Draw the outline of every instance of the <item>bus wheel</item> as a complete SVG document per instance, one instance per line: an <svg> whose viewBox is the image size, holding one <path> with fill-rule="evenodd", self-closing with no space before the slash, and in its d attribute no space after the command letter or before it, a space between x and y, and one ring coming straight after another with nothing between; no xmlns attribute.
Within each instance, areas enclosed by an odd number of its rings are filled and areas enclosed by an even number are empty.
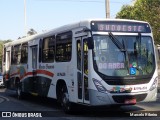
<svg viewBox="0 0 160 120"><path fill-rule="evenodd" d="M23 99L23 94L22 89L20 84L19 82L17 89L17 98L19 99Z"/></svg>
<svg viewBox="0 0 160 120"><path fill-rule="evenodd" d="M61 100L62 98L61 103L62 107L65 113L71 113L72 111L72 106L69 100L69 95L66 87L65 84L62 88L62 94L61 94L62 96Z"/></svg>

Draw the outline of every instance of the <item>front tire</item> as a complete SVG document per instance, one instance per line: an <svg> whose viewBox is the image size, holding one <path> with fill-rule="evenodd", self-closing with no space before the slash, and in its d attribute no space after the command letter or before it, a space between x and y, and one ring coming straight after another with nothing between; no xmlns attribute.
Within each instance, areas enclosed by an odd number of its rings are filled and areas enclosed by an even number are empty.
<svg viewBox="0 0 160 120"><path fill-rule="evenodd" d="M61 96L62 94L61 99L61 105L65 113L71 113L73 111L73 107L70 101L69 100L69 96L68 91L66 86L64 85L62 88L62 92Z"/></svg>

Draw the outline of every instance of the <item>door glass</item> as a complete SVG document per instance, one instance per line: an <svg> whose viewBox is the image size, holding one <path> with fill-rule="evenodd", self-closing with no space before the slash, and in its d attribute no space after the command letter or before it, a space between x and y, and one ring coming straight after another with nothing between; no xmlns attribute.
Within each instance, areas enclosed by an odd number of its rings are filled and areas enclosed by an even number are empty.
<svg viewBox="0 0 160 120"><path fill-rule="evenodd" d="M83 51L84 65L84 98L85 100L89 100L89 96L88 85L88 47L87 42L88 41L84 40L83 45Z"/></svg>
<svg viewBox="0 0 160 120"><path fill-rule="evenodd" d="M35 69L37 68L37 47L33 47L32 50L32 68Z"/></svg>
<svg viewBox="0 0 160 120"><path fill-rule="evenodd" d="M80 70L81 70L81 44L79 39L77 42L77 69Z"/></svg>
<svg viewBox="0 0 160 120"><path fill-rule="evenodd" d="M84 91L85 93L84 94L85 100L89 100L89 96L88 85L88 77L84 76Z"/></svg>
<svg viewBox="0 0 160 120"><path fill-rule="evenodd" d="M82 99L84 103L85 102L89 100L88 82L88 47L87 42L88 41L84 40L82 45L82 42L79 40L77 40L77 45L76 43L77 49L77 71L78 69L77 73L78 87L78 99Z"/></svg>
<svg viewBox="0 0 160 120"><path fill-rule="evenodd" d="M77 66L78 72L77 73L78 87L78 99L82 99L82 70L81 72L82 68L81 70L82 65L80 64L82 64L81 61L81 56L82 58L81 54L82 50L81 52L81 41L79 40L77 40Z"/></svg>
<svg viewBox="0 0 160 120"><path fill-rule="evenodd" d="M83 53L84 57L84 72L87 76L88 74L88 48L87 41L84 41L84 47L82 48L84 48L83 52L85 53Z"/></svg>
<svg viewBox="0 0 160 120"><path fill-rule="evenodd" d="M78 85L78 99L82 99L82 74L79 72L77 72Z"/></svg>

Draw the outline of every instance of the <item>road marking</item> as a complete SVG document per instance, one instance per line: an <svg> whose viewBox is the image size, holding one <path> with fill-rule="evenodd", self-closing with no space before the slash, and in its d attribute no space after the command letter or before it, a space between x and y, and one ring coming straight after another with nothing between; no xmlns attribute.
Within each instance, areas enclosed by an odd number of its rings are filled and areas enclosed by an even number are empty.
<svg viewBox="0 0 160 120"><path fill-rule="evenodd" d="M6 97L2 96L0 96L0 98L2 98L7 101L11 101Z"/></svg>
<svg viewBox="0 0 160 120"><path fill-rule="evenodd" d="M4 102L4 99L2 98L0 98L0 103Z"/></svg>

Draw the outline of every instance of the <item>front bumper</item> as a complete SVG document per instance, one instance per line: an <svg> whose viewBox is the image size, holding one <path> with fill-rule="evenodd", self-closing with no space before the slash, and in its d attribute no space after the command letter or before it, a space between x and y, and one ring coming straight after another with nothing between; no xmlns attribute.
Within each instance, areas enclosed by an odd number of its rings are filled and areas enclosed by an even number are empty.
<svg viewBox="0 0 160 120"><path fill-rule="evenodd" d="M136 99L136 103L141 102L147 102L156 101L157 97L157 89L153 89L155 90L143 92L131 93L102 93L95 90L89 90L90 94L90 102L91 106L97 106L110 105L114 105L119 104L126 105L125 101L128 100ZM129 103L132 104L134 103Z"/></svg>

